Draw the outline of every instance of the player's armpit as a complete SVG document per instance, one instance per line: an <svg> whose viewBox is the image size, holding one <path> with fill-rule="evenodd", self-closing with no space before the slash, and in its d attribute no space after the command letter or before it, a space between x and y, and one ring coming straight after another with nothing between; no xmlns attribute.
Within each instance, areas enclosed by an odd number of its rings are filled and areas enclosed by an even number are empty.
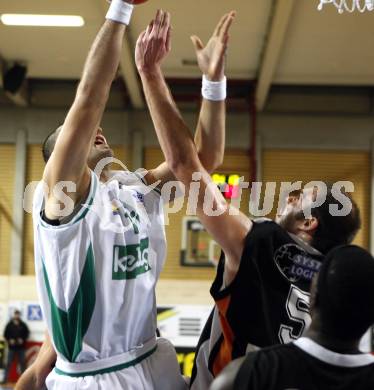
<svg viewBox="0 0 374 390"><path fill-rule="evenodd" d="M87 198L90 189L91 175L89 168L85 166L84 172L79 180L66 180L55 183L53 186L48 186L48 195L44 207L44 214L47 219L52 221L56 220L60 220L65 217L69 217L78 203ZM43 180L46 182L44 178L48 175L44 174Z"/></svg>

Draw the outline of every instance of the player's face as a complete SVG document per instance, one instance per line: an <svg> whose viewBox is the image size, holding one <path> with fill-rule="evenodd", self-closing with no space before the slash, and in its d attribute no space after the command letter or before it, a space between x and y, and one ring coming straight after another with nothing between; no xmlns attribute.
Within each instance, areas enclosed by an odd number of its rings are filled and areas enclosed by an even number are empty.
<svg viewBox="0 0 374 390"><path fill-rule="evenodd" d="M302 190L298 190L290 193L287 198L284 207L276 217L276 222L286 230L292 233L296 233L295 230L296 226L296 222L300 217L300 210L302 213L302 200L303 194Z"/></svg>
<svg viewBox="0 0 374 390"><path fill-rule="evenodd" d="M285 207L281 211L276 217L276 222L286 230L291 233L298 234L298 228L305 219L303 209L307 209L312 203L315 197L315 192L313 188L309 188L307 189L294 191L289 194L286 201Z"/></svg>
<svg viewBox="0 0 374 390"><path fill-rule="evenodd" d="M105 137L104 138L103 132L101 128L99 128L96 133L89 155L88 160L88 164L91 169L95 169L96 165L101 159L109 157L113 157L113 152L110 148Z"/></svg>

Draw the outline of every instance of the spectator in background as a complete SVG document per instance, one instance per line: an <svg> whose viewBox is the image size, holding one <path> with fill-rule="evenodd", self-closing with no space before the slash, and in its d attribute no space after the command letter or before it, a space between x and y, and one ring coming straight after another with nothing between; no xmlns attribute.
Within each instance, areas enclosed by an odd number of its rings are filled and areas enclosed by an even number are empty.
<svg viewBox="0 0 374 390"><path fill-rule="evenodd" d="M16 310L13 317L6 326L4 333L4 337L8 345L8 355L6 368L4 377L3 382L7 382L8 377L11 365L16 357L18 357L18 362L20 366L22 372L24 372L26 368L25 359L25 343L29 336L29 330L27 326L21 319L21 315L20 311Z"/></svg>

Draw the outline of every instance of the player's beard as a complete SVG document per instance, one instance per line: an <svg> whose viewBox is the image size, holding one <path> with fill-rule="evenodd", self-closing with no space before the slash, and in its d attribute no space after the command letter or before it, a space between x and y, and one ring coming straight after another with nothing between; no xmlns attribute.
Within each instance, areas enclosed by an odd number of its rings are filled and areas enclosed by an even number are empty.
<svg viewBox="0 0 374 390"><path fill-rule="evenodd" d="M99 148L93 147L91 151L90 152L88 159L88 164L90 168L94 170L97 165L102 159L115 156L114 155L113 150L108 147L109 148Z"/></svg>
<svg viewBox="0 0 374 390"><path fill-rule="evenodd" d="M302 210L298 210L300 211L292 211L285 215L281 216L277 218L277 223L284 229L288 232L291 233L296 234L297 232L296 223L304 219L305 219L304 214Z"/></svg>

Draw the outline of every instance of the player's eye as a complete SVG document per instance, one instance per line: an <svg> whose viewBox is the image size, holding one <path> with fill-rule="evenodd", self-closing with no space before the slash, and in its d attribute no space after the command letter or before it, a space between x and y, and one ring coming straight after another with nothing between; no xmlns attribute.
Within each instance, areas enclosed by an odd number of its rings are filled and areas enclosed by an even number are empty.
<svg viewBox="0 0 374 390"><path fill-rule="evenodd" d="M300 198L302 194L302 190L294 190L296 191L292 191L289 195L290 198L294 198L298 199Z"/></svg>

